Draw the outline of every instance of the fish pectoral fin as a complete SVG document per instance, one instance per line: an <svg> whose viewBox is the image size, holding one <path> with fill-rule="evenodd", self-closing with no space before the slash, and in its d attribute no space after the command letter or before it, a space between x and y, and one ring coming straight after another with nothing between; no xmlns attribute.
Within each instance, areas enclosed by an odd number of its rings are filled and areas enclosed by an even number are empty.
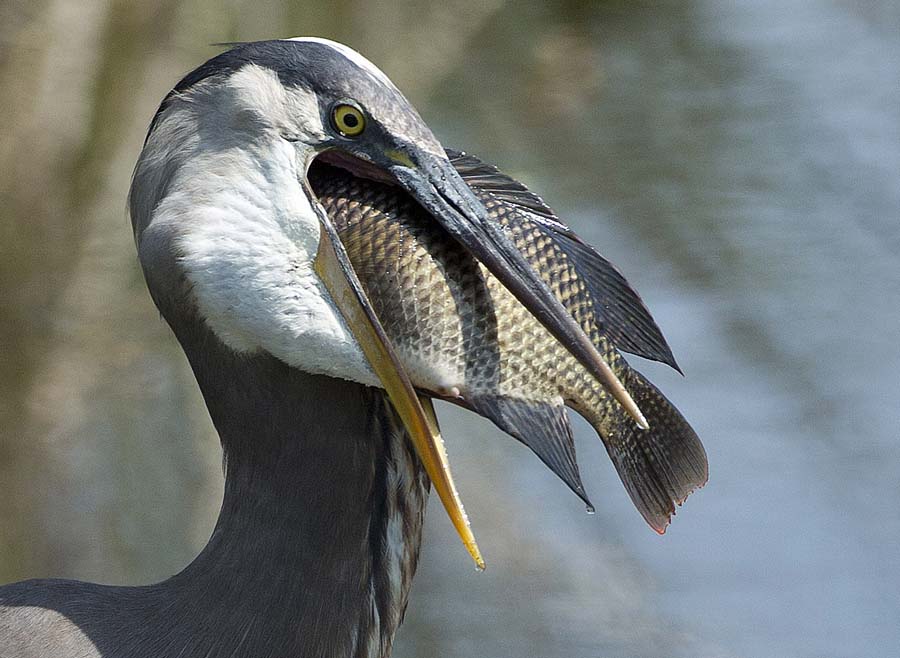
<svg viewBox="0 0 900 658"><path fill-rule="evenodd" d="M541 402L494 395L474 396L469 395L466 400L473 410L492 421L501 429L527 446L575 493L582 499L592 512L593 508L583 486L577 463L573 436L565 406Z"/></svg>
<svg viewBox="0 0 900 658"><path fill-rule="evenodd" d="M637 371L630 369L625 379L627 386L650 422L650 430L638 430L629 417L615 407L613 413L592 420L590 414L583 414L600 434L620 477L634 504L650 526L659 534L664 533L675 510L675 505L681 505L692 491L705 485L708 478L708 464L705 449L693 429L669 400L652 384Z"/></svg>

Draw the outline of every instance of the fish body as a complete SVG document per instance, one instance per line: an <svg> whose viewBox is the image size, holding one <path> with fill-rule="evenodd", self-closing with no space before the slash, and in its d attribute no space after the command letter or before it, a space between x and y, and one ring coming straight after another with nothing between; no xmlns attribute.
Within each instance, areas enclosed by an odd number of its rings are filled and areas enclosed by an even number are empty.
<svg viewBox="0 0 900 658"><path fill-rule="evenodd" d="M633 501L652 528L663 533L676 505L707 480L707 463L702 444L676 408L620 355L617 346L677 367L663 336L635 292L613 267L563 225L542 201L519 183L470 156L450 152L452 162L488 210L582 328L642 409L651 427L642 431L608 392L489 271L456 242L409 196L395 186L362 178L327 164L315 164L309 181L333 223L371 303L413 384L429 395L451 400L479 413L528 446L590 506L579 472L566 405L584 416L600 435Z"/></svg>

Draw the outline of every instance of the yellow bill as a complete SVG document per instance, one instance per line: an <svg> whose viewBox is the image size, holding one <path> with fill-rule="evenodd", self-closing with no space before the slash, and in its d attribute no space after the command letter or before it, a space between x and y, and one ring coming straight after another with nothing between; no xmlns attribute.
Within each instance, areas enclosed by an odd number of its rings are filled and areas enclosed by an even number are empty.
<svg viewBox="0 0 900 658"><path fill-rule="evenodd" d="M314 268L328 290L401 419L433 485L462 541L480 570L485 566L454 483L431 400L418 395L398 358L359 281L332 225L323 220L319 246Z"/></svg>

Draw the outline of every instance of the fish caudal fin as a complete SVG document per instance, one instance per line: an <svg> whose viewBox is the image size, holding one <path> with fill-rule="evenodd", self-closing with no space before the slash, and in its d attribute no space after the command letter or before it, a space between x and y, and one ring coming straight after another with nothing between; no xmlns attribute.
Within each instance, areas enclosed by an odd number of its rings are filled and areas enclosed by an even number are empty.
<svg viewBox="0 0 900 658"><path fill-rule="evenodd" d="M593 420L590 413L585 415L601 436L621 479L633 502L649 525L658 533L664 533L675 510L675 505L681 505L692 491L704 485L708 478L708 465L705 449L694 431L681 414L660 391L635 370L629 368L625 385L648 420L650 430L641 430L621 409Z"/></svg>
<svg viewBox="0 0 900 658"><path fill-rule="evenodd" d="M574 441L565 406L500 396L482 395L466 399L474 410L492 421L500 428L526 445L561 479L585 502L589 510L594 511L582 483L576 459Z"/></svg>

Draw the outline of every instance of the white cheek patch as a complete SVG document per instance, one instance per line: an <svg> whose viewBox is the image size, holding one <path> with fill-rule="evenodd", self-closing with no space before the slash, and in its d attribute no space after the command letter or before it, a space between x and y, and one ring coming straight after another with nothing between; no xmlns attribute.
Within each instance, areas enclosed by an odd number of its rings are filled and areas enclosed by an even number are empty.
<svg viewBox="0 0 900 658"><path fill-rule="evenodd" d="M325 139L326 131L322 121L316 95L311 91L298 87L285 87L273 70L248 63L228 78L227 85L232 92L231 97L237 106L235 109L266 118L266 123L294 138L301 139L308 143L314 143Z"/></svg>
<svg viewBox="0 0 900 658"><path fill-rule="evenodd" d="M319 220L295 177L296 159L292 145L277 142L266 147L264 160L247 151L230 152L227 157L196 158L180 172L169 195L158 208L153 221L171 222L179 227L178 251L199 310L207 325L226 344L237 352L266 351L289 364L302 370L374 385L378 382L313 267L319 239Z"/></svg>

